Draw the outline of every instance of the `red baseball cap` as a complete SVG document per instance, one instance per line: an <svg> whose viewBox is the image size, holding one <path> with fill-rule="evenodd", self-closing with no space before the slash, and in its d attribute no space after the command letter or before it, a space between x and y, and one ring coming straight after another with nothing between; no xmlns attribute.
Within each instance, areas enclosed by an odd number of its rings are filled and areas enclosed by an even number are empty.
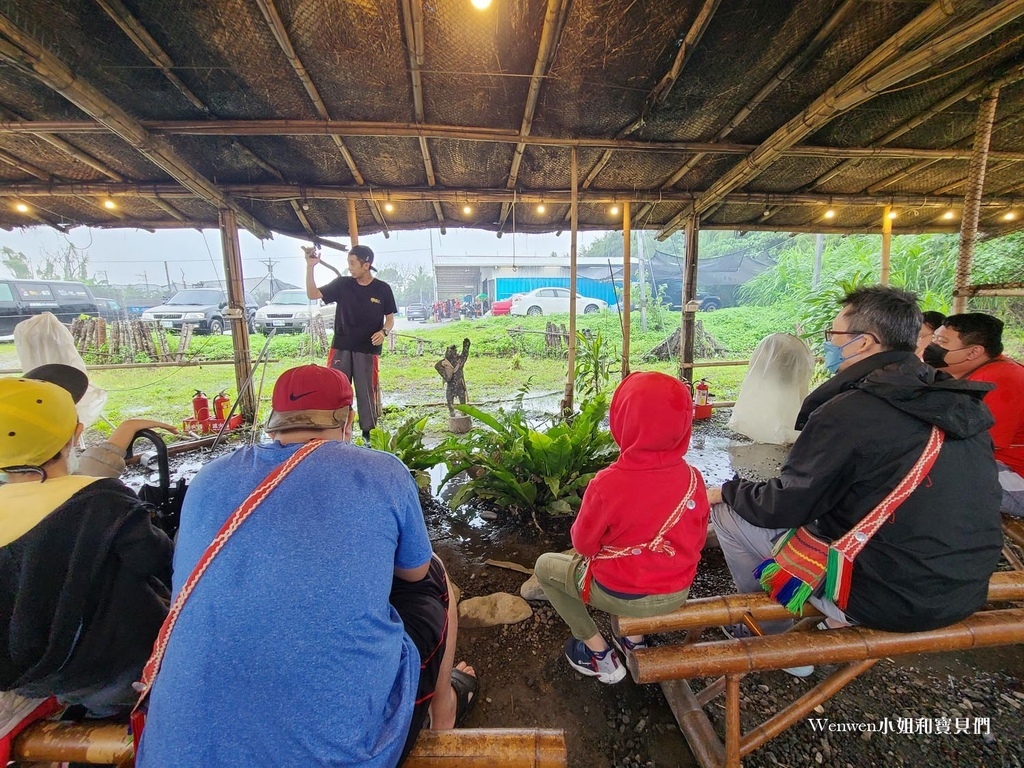
<svg viewBox="0 0 1024 768"><path fill-rule="evenodd" d="M275 383L272 401L273 408L265 429L270 432L297 429L330 429L343 426L347 423L348 411L353 402L353 391L346 375L336 369L313 365L305 365L286 370Z"/></svg>

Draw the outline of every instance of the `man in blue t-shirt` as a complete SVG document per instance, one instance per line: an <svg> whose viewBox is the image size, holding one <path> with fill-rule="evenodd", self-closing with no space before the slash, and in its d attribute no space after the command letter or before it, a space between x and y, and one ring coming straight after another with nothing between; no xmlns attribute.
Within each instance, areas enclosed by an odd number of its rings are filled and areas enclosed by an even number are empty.
<svg viewBox="0 0 1024 768"><path fill-rule="evenodd" d="M297 465L233 534L210 564L180 613L154 686L138 761L141 768L174 768L178 766L396 766L409 752L429 710L432 729L449 729L462 720L477 697L474 670L462 663L453 669L457 615L443 567L432 553L415 485L406 467L391 454L358 448L344 442L351 429L352 388L343 374L333 369L310 365L287 370L276 383L267 429L275 442L238 450L205 466L196 476L185 499L174 565L176 594L227 518L268 474L310 440L329 440Z"/></svg>
<svg viewBox="0 0 1024 768"><path fill-rule="evenodd" d="M320 257L314 248L305 248L307 296L311 299L321 299L327 304L336 303L334 334L328 365L342 371L354 385L361 432L366 441L378 420L377 398L379 357L384 339L391 333L397 308L390 284L374 277L374 253L368 246L356 245L348 253L348 268L351 277L340 276L322 287L317 287L312 272Z"/></svg>

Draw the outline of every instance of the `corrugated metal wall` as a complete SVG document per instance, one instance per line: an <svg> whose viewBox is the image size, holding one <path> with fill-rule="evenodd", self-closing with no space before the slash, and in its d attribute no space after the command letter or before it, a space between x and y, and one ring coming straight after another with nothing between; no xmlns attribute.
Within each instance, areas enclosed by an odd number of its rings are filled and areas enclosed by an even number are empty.
<svg viewBox="0 0 1024 768"><path fill-rule="evenodd" d="M505 299L516 293L525 293L537 288L548 287L569 287L569 277L496 277L495 282L495 300ZM616 300L614 291L610 283L600 282L587 278L579 277L577 281L577 291L581 296L605 300L611 306L615 305Z"/></svg>
<svg viewBox="0 0 1024 768"><path fill-rule="evenodd" d="M480 293L481 285L480 267L435 266L435 277L437 288L437 298L443 301L450 298L462 297L467 294L474 296Z"/></svg>

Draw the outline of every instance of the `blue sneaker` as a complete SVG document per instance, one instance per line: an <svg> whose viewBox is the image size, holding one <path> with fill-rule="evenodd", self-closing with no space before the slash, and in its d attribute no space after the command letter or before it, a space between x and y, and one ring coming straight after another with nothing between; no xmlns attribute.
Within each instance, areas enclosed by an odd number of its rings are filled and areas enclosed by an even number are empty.
<svg viewBox="0 0 1024 768"><path fill-rule="evenodd" d="M571 637L565 644L564 652L570 666L582 674L598 678L599 683L614 684L619 682L626 676L626 670L619 659L614 649L610 648L601 653L595 653L588 648L583 641Z"/></svg>

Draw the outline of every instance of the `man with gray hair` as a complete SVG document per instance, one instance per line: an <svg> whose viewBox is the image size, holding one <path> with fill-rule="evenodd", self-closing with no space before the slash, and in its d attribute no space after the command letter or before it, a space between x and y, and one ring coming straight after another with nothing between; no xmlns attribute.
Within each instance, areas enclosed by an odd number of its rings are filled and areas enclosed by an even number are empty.
<svg viewBox="0 0 1024 768"><path fill-rule="evenodd" d="M737 478L708 493L713 503L712 521L738 589L746 593L762 589L753 571L772 554L773 543L790 529L805 526L824 541L835 541L860 523L908 474L923 450L935 425L945 439L928 474L872 537L854 561L846 611L816 593L810 600L835 623L858 623L872 628L902 632L926 630L949 625L977 611L986 600L988 581L999 559L1002 543L999 513L1000 492L988 433L993 420L981 399L992 385L955 380L916 359L915 348L922 318L913 293L877 285L856 290L844 297L841 310L825 334L825 367L835 375L806 397L795 425L800 432L777 478L762 483ZM793 669L793 674L810 674L811 667ZM768 632L786 629L778 625L764 627Z"/></svg>

